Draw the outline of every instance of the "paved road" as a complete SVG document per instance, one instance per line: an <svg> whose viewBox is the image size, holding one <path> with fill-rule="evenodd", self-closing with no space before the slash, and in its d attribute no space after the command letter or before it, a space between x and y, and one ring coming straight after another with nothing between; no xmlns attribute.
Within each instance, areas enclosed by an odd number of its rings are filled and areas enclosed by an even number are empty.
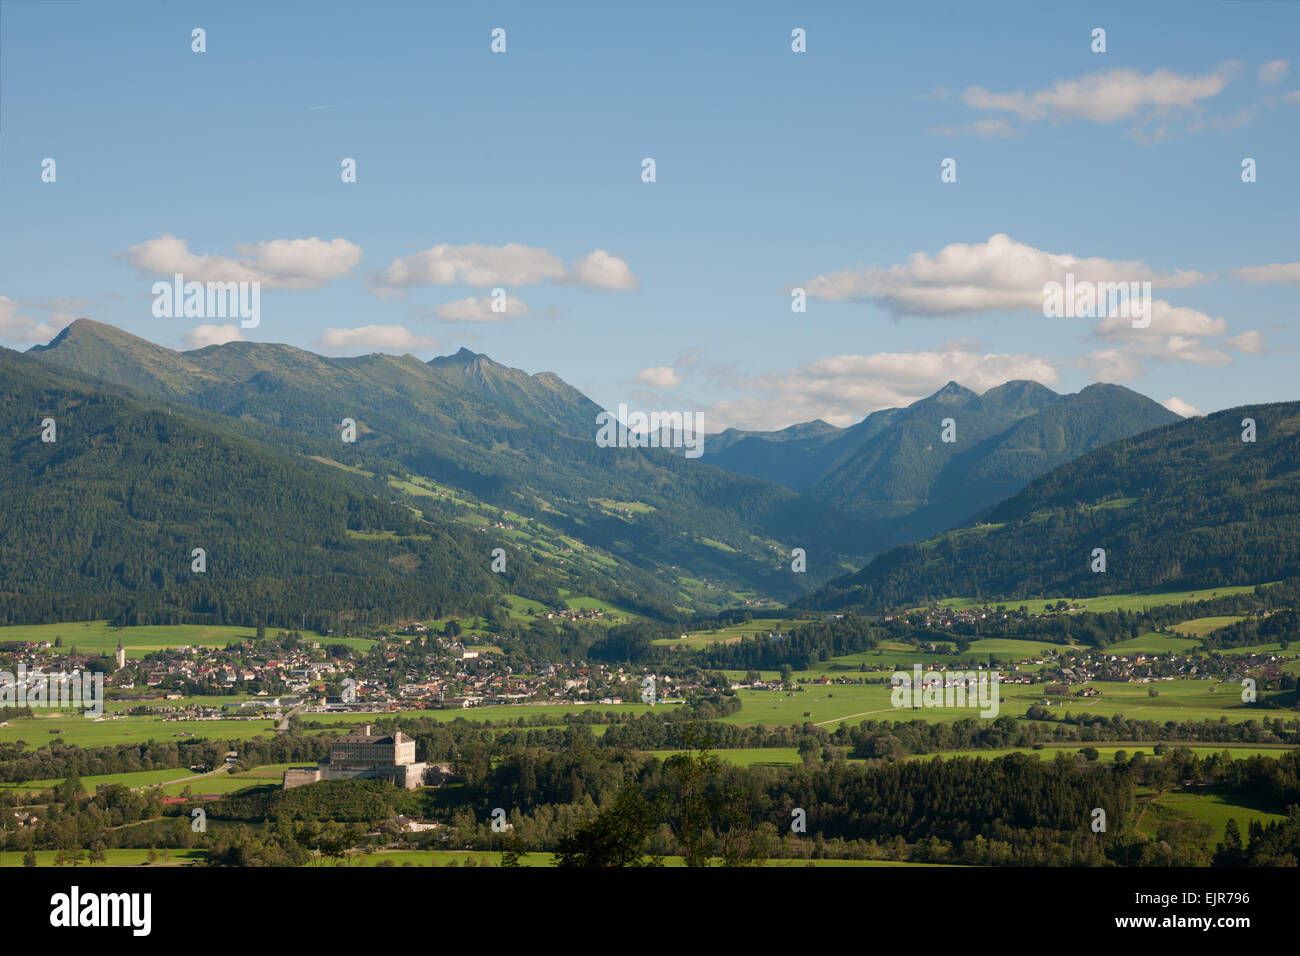
<svg viewBox="0 0 1300 956"><path fill-rule="evenodd" d="M231 772L238 754L234 750L226 753L226 761L222 766L208 772L189 776L170 781L166 781L165 785L184 783ZM161 784L154 784L133 788L134 791L142 791Z"/></svg>

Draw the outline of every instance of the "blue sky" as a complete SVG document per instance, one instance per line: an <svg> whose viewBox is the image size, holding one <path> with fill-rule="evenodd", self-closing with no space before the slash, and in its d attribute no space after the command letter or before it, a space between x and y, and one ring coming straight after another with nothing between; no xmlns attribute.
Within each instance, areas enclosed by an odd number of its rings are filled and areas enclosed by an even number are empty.
<svg viewBox="0 0 1300 956"><path fill-rule="evenodd" d="M44 3L0 1L0 343L19 349L47 339L72 317L90 316L177 349L238 335L336 354L408 350L424 359L465 347L529 371L554 371L604 405L703 411L707 426L776 427L821 416L840 425L929 394L952 378L980 391L1009 378L1034 378L1065 392L1099 379L1121 383L1185 412L1296 398L1294 305L1300 280L1300 4L1121 4L1045 10L1042 4L470 4ZM1068 270L1103 281L1149 277L1157 303L1151 329L1138 332L1108 319L1045 318L1037 305L1044 277ZM242 331L219 319L155 318L151 287L179 264L194 281L249 276L262 281L261 325ZM485 308L496 287L512 297L506 318ZM791 288L809 290L807 312L791 312ZM940 182L940 160L957 160L957 182ZM340 181L342 158L357 160L357 182ZM1256 160L1257 182L1241 182L1242 158ZM192 28L206 30L206 53L191 52ZM490 51L494 27L506 29L506 53ZM793 28L806 30L807 53L791 51ZM656 182L641 181L642 158L656 159ZM1106 53L1091 51L1093 28L1106 29ZM43 158L56 159L56 182L41 182Z"/></svg>

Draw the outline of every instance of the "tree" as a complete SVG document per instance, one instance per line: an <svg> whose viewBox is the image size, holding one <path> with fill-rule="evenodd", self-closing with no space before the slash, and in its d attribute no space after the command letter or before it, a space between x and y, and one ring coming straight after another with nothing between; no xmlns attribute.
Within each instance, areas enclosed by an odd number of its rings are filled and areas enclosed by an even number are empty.
<svg viewBox="0 0 1300 956"><path fill-rule="evenodd" d="M793 681L793 667L788 663L783 663L780 667L780 678L783 685L789 687Z"/></svg>
<svg viewBox="0 0 1300 956"><path fill-rule="evenodd" d="M1248 857L1243 846L1238 823L1235 818L1230 818L1226 825L1224 842L1217 845L1212 864L1217 867L1228 866L1244 866Z"/></svg>
<svg viewBox="0 0 1300 956"><path fill-rule="evenodd" d="M498 838L498 844L501 856L500 867L521 867L520 859L525 851L522 839L517 833L511 832Z"/></svg>
<svg viewBox="0 0 1300 956"><path fill-rule="evenodd" d="M24 855L23 860L23 866L26 868L35 868L37 865L37 858L34 850L29 848Z"/></svg>
<svg viewBox="0 0 1300 956"><path fill-rule="evenodd" d="M646 857L644 851L646 842L658 824L658 807L647 799L635 785L629 782L625 784L611 805L577 828L575 832L559 841L554 861L557 867L613 867L662 866L662 857ZM503 853L503 866L516 864L507 864Z"/></svg>

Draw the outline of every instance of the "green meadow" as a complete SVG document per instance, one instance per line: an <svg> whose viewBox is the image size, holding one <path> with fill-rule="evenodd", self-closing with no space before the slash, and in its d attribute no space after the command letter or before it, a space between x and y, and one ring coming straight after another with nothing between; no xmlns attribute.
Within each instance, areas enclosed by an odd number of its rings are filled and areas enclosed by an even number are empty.
<svg viewBox="0 0 1300 956"><path fill-rule="evenodd" d="M1245 615L1231 615L1229 616L1212 616L1193 619L1172 626L1172 630L1180 634L1190 637L1201 637L1213 631L1245 619Z"/></svg>
<svg viewBox="0 0 1300 956"><path fill-rule="evenodd" d="M181 625L161 625L115 628L105 620L35 625L13 625L0 627L0 643L15 641L48 641L52 644L61 637L60 653L68 653L73 646L83 653L113 655L121 638L128 658L139 659L150 653L182 646L224 647L228 644L254 639L256 634L255 628L231 626Z"/></svg>
<svg viewBox="0 0 1300 956"><path fill-rule="evenodd" d="M1031 613L1039 613L1062 600L1096 613L1118 610L1140 610L1145 608L1205 600L1215 597L1254 592L1256 585L1245 585L1186 591L1139 594L1130 593L1092 597L1011 599L977 599L962 597L944 599L941 603L954 609L989 606L994 607L1002 603L1011 608L1027 607Z"/></svg>
<svg viewBox="0 0 1300 956"><path fill-rule="evenodd" d="M1228 819L1235 818L1244 842L1251 822L1259 821L1261 825L1286 819L1285 815L1253 803L1235 801L1239 799L1211 792L1169 792L1152 802L1146 802L1137 829L1149 838L1155 838L1162 822L1171 819L1192 819L1206 822L1212 826L1210 845L1224 841Z"/></svg>
<svg viewBox="0 0 1300 956"><path fill-rule="evenodd" d="M155 850L156 862L149 863L149 849L113 849L106 850L106 862L98 864L88 863L88 854L83 856L77 868L92 866L183 866L201 863L206 855L206 851L181 849ZM0 867L22 867L24 853L17 851L0 851ZM54 867L57 850L36 850L37 867ZM70 864L64 868L73 869Z"/></svg>
<svg viewBox="0 0 1300 956"><path fill-rule="evenodd" d="M678 638L657 639L651 643L656 645L669 646L685 649L694 649L722 642L736 642L741 639L787 630L794 622L788 620L760 618L747 622L729 625L719 628L701 630L687 634L685 640Z"/></svg>
<svg viewBox="0 0 1300 956"><path fill-rule="evenodd" d="M1105 649L1105 653L1121 656L1136 654L1186 654L1200 647L1201 642L1197 639L1174 637L1153 632L1111 645Z"/></svg>
<svg viewBox="0 0 1300 956"><path fill-rule="evenodd" d="M833 728L843 723L857 723L865 719L886 720L921 720L945 722L979 715L979 708L968 707L904 709L891 706L891 688L886 684L799 684L795 692L741 689L736 692L743 705L740 711L722 720L740 725L797 725L809 722ZM1244 705L1235 685L1218 685L1215 681L1177 680L1138 684L1123 682L1090 682L1102 695L1090 698L1052 698L1051 711L1107 715L1123 714L1133 718L1160 722L1227 718L1231 721L1258 720L1278 713ZM1022 717L1028 707L1043 700L1043 685L1001 684L999 716ZM1155 688L1157 696L1151 697L1148 690ZM887 677L879 673L872 678Z"/></svg>
<svg viewBox="0 0 1300 956"><path fill-rule="evenodd" d="M80 716L71 716L55 713L43 713L27 718L11 718L6 726L0 727L0 743L26 742L27 749L35 749L56 739L83 747L107 746L128 743L141 743L151 740L165 741L173 739L240 740L273 736L276 721L267 719L246 720L180 721L167 722L155 717L120 717L99 721Z"/></svg>
<svg viewBox="0 0 1300 956"><path fill-rule="evenodd" d="M186 767L157 770L88 776L80 778L83 788L88 792L93 792L101 785L119 784L134 789L162 784L185 777L194 776ZM0 791L6 792L36 794L62 784L66 778L49 779L12 783L0 783Z"/></svg>

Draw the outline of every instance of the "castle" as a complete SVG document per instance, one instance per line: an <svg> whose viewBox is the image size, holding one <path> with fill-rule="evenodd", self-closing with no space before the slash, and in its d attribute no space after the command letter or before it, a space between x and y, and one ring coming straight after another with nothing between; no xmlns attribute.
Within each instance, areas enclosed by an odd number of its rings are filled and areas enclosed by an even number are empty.
<svg viewBox="0 0 1300 956"><path fill-rule="evenodd" d="M390 735L372 734L370 725L366 725L360 733L342 735L331 744L329 758L319 761L316 767L296 767L285 769L282 788L287 789L321 781L356 778L381 779L403 788L412 789L422 785L428 764L415 762L415 740L399 730Z"/></svg>

